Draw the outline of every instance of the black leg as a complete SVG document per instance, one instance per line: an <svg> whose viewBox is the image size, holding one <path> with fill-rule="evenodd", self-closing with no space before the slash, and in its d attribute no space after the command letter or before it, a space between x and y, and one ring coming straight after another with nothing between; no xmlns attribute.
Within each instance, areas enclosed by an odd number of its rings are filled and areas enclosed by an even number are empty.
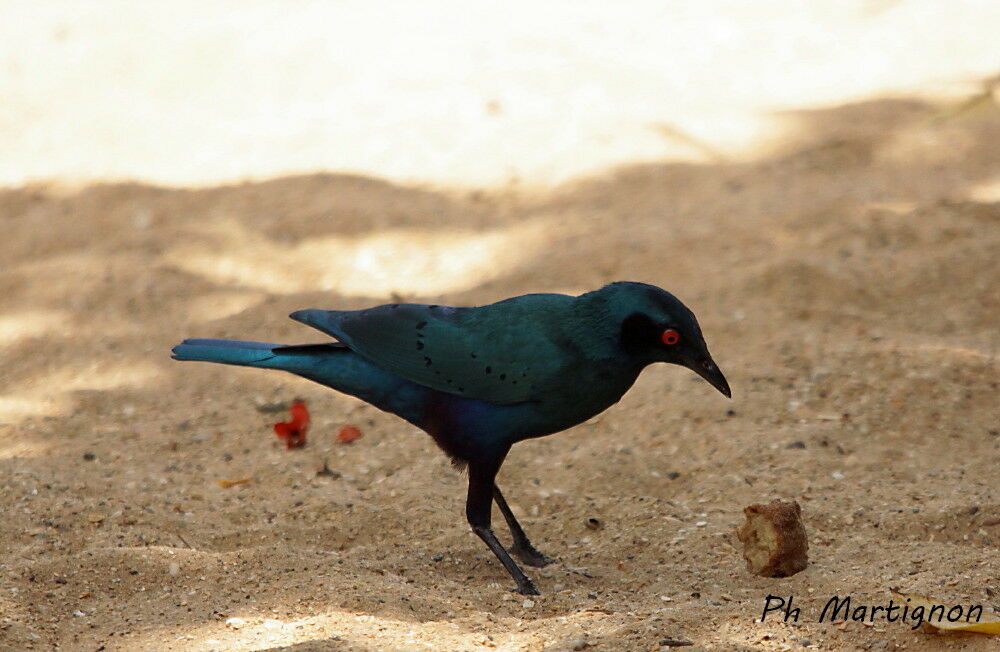
<svg viewBox="0 0 1000 652"><path fill-rule="evenodd" d="M470 463L468 468L469 476L469 488L466 509L467 519L473 530L486 544L501 562L517 584L516 592L526 595L538 595L539 593L532 582L521 570L498 540L491 528L491 511L494 494L494 480L499 464L491 464L487 465Z"/></svg>
<svg viewBox="0 0 1000 652"><path fill-rule="evenodd" d="M494 482L493 491L493 498L504 517L510 530L513 540L510 551L526 564L535 567L542 567L554 561L536 549L534 547L511 511L498 486Z"/></svg>

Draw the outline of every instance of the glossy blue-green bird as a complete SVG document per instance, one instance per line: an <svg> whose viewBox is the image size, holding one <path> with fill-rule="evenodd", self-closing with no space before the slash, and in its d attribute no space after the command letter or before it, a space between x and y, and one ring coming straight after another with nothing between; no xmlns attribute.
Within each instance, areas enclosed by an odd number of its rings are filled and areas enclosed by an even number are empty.
<svg viewBox="0 0 1000 652"><path fill-rule="evenodd" d="M538 594L533 583L516 564L491 530L491 508L494 500L509 526L513 541L510 551L528 565L541 567L551 561L530 543L494 480L512 444L561 431L585 421L617 402L647 365L656 362L678 364L692 370L729 398L730 387L709 353L696 317L678 298L655 286L632 282L618 282L581 295L528 294L477 308L393 303L356 311L299 310L290 317L334 337L336 342L290 346L264 343L210 339L187 339L172 350L174 359L212 362L287 371L361 399L426 431L455 463L467 467L469 480L465 515L474 532L487 544L516 582L518 593Z"/></svg>

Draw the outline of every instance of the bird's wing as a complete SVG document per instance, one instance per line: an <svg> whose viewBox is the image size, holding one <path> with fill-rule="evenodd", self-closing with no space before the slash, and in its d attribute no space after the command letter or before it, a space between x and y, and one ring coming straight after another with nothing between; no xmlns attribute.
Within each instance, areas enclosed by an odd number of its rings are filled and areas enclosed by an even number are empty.
<svg viewBox="0 0 1000 652"><path fill-rule="evenodd" d="M419 384L449 393L499 404L512 404L531 400L534 387L559 370L559 356L545 328L545 312L552 304L571 298L560 295L529 295L537 298L519 302L515 300L478 308L456 308L415 304L393 304L357 311L331 311L307 310L293 313L293 318L324 331L383 369Z"/></svg>

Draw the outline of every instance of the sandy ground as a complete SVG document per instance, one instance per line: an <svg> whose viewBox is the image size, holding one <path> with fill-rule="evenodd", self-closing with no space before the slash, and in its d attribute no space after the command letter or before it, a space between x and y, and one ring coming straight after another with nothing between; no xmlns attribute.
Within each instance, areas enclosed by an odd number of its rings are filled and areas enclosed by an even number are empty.
<svg viewBox="0 0 1000 652"><path fill-rule="evenodd" d="M0 36L0 503L0 648L88 650L656 650L673 638L703 649L996 650L996 636L917 633L902 623L816 623L821 607L834 594L884 607L894 586L954 603L1000 609L1000 411L997 406L1000 251L1000 90L980 80L998 72L996 2L791 0L779 2L634 3L626 13L599 3L506 2L503 9L464 13L460 3L300 2L206 3L3 3ZM515 446L500 476L506 495L537 546L559 562L531 573L544 595L527 602L463 520L465 482L423 434L395 418L306 381L272 372L171 362L168 349L185 336L217 336L284 342L317 341L314 332L285 318L293 309L363 307L401 296L408 300L471 305L535 291L582 292L619 279L650 281L674 291L698 313L713 353L734 387L731 402L681 368L651 367L617 407L569 432ZM811 566L791 579L763 579L747 574L734 535L745 505L778 497L800 502L811 543ZM270 429L295 396L307 400L315 420L306 448L286 451ZM794 596L800 622L759 621L766 595ZM346 423L361 428L363 439L341 446L334 435Z"/></svg>
<svg viewBox="0 0 1000 652"><path fill-rule="evenodd" d="M0 192L5 231L0 250L2 544L0 641L5 649L207 650L414 650L657 649L664 639L682 639L707 649L996 649L997 640L980 635L929 635L896 623L834 625L814 622L827 597L848 594L867 604L886 604L890 586L929 594L949 603L1000 604L997 376L1000 109L988 95L966 104L887 99L790 114L798 137L752 163L634 165L536 194L517 190L446 191L358 176L312 175L192 190L129 184L24 186ZM315 335L284 316L300 307L358 307L387 300L393 291L413 300L472 305L530 291L583 291L616 279L647 280L668 287L694 308L735 393L732 403L680 368L650 368L618 406L570 432L516 446L502 472L502 484L536 544L559 562L532 573L544 595L529 601L508 592L510 579L462 521L464 481L423 434L397 419L308 382L272 372L170 362L168 349L183 336L217 336L288 342L315 341ZM732 536L746 504L778 497L800 501L811 542L811 566L791 579L762 579L747 574ZM307 448L285 451L270 429L285 414L266 411L295 397L307 399L316 420ZM795 596L801 622L757 621L768 593ZM343 424L359 425L365 437L350 446L333 438ZM316 475L326 462L338 477ZM219 480L251 480L225 489Z"/></svg>

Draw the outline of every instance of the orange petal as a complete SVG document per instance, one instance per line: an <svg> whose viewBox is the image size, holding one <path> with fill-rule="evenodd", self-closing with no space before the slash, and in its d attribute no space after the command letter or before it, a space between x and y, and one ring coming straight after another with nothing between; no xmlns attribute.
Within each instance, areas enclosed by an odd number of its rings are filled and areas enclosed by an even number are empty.
<svg viewBox="0 0 1000 652"><path fill-rule="evenodd" d="M363 437L361 431L355 426L348 425L341 428L337 435L337 441L345 445Z"/></svg>

